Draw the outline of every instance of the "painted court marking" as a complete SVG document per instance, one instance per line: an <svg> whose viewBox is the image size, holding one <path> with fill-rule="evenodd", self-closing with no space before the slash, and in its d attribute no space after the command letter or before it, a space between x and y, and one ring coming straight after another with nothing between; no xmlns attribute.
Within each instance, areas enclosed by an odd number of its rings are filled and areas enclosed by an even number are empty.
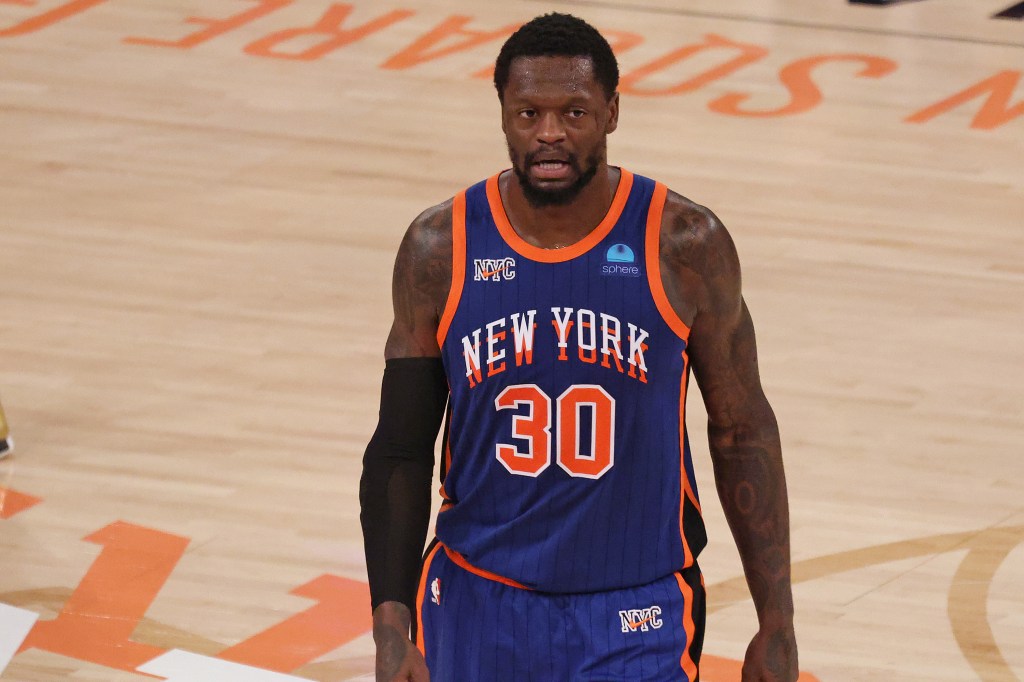
<svg viewBox="0 0 1024 682"><path fill-rule="evenodd" d="M23 648L37 648L122 670L130 670L166 651L162 648L131 640L135 629L178 562L190 539L119 521L87 536L84 540L103 546L102 550L56 618L38 623L24 643Z"/></svg>
<svg viewBox="0 0 1024 682"><path fill-rule="evenodd" d="M308 682L307 678L302 678L201 655L176 649L173 649L136 668L140 672L166 678L169 682Z"/></svg>
<svg viewBox="0 0 1024 682"><path fill-rule="evenodd" d="M370 600L366 583L327 574L290 591L317 603L243 642L222 650L217 659L179 651L172 657L158 646L145 646L128 639L143 619L148 606L163 585L163 579L189 539L119 521L85 538L105 547L80 584L69 597L62 588L2 593L0 599L23 606L42 603L62 614L55 620L36 623L36 613L0 603L0 673L10 661L9 648L38 646L58 654L120 669L148 673L152 665L181 681L199 682L209 680L266 682L301 679L286 675L371 630L369 615L363 607ZM1024 542L1024 524L924 537L856 549L794 562L794 583L802 583L840 573L898 560L967 550L949 593L950 622L959 647L981 681L992 682L1014 679L1012 669L999 650L986 608L988 590L1003 560ZM709 614L750 598L743 576L710 585L717 598L709 604ZM734 682L739 679L742 661L704 654L701 674L710 682ZM179 632L176 642L188 641L190 647L217 651L221 644ZM148 568L143 573L152 577L139 585L124 581L123 565ZM327 672L341 674L338 660L316 664ZM815 675L802 671L799 682L819 682ZM168 628L147 619L147 627Z"/></svg>
<svg viewBox="0 0 1024 682"><path fill-rule="evenodd" d="M739 41L715 34L705 34L704 40L678 46L649 62L621 75L620 91L626 94L655 97L675 96L694 92L768 57L772 52L765 46ZM429 16L412 9L394 9L353 27L350 15L354 5L334 2L311 24L282 27L248 44L242 50L249 56L311 63L341 50L357 46L365 39L412 18L429 21ZM828 99L814 78L816 70L835 62L851 62L864 64L854 78L882 79L889 76L901 66L895 60L869 54L827 53L801 57L779 70L779 85L790 92L791 103L774 109L760 109L746 102L759 92L727 92L706 104L714 113L736 117L769 118L799 115L819 106ZM926 123L968 103L981 107L969 125L976 130L994 130L1024 115L1024 103L1013 99L1024 72L1007 67L979 81L955 83L959 90L937 102L918 101L914 112L903 115L902 121L913 124ZM452 14L377 65L382 70L406 70L504 38L515 30L516 24L486 31L468 28L477 18ZM147 48L189 50L234 31L290 5L294 0L256 0L258 4L226 18L186 17L185 24L206 26L176 39L125 35L120 42ZM628 6L630 12L714 18L725 21L786 25L807 29L888 35L895 37L975 43L974 39L955 36L937 36L852 27L807 24L787 20L644 6ZM109 0L71 0L54 9L29 16L12 25L0 25L0 39L24 37L103 5ZM717 66L670 86L654 86L647 81L652 75L699 54L715 53L725 60L730 52L734 55ZM620 54L646 41L644 35L601 27L615 39L614 49ZM575 0L575 4L627 9L619 0ZM12 4L35 7L35 0L0 0L0 5ZM489 77L491 66L466 74L473 78ZM981 44L1021 48L1024 44L985 41ZM296 47L294 40L316 38L315 44Z"/></svg>
<svg viewBox="0 0 1024 682"><path fill-rule="evenodd" d="M739 23L755 23L831 32L874 35L921 40L943 41L1016 48L1024 47L1022 43L979 39L948 34L933 34L908 31L868 28L838 24L827 24L752 15L702 11L684 8L629 4L613 0L571 0L570 4L652 14L706 18ZM999 17L1016 18L1024 2L1004 10L995 16ZM543 0L530 0L534 2L543 2Z"/></svg>
<svg viewBox="0 0 1024 682"><path fill-rule="evenodd" d="M43 499L0 486L0 518L5 520L11 518L17 514L41 502Z"/></svg>
<svg viewBox="0 0 1024 682"><path fill-rule="evenodd" d="M0 674L4 671L34 625L39 616L37 613L0 603Z"/></svg>
<svg viewBox="0 0 1024 682"><path fill-rule="evenodd" d="M218 654L219 659L258 666L262 668L283 672L294 670L364 634L372 628L368 612L364 607L371 600L367 583L327 574L290 591L295 595L316 601L312 607Z"/></svg>
<svg viewBox="0 0 1024 682"><path fill-rule="evenodd" d="M706 654L702 654L700 665L700 678L706 682L736 682L741 681L743 661L731 659ZM797 682L820 682L819 678L808 672L800 671Z"/></svg>

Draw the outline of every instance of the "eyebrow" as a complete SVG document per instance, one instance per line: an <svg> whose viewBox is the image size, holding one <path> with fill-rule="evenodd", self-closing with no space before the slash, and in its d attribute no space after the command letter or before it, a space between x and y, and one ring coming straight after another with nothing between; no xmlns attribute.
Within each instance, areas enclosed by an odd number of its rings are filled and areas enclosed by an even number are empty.
<svg viewBox="0 0 1024 682"><path fill-rule="evenodd" d="M518 93L506 93L506 100L521 101L526 100L530 101L538 99L559 99L560 103L563 98L559 95L546 96L540 93L526 91ZM590 104L596 99L600 99L600 97L590 96L577 92L567 98L568 105L577 104Z"/></svg>

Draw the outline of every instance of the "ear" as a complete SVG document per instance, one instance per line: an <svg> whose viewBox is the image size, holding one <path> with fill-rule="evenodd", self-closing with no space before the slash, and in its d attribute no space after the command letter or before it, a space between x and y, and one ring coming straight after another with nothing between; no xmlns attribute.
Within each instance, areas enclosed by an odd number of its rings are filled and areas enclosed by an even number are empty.
<svg viewBox="0 0 1024 682"><path fill-rule="evenodd" d="M612 133L617 127L619 111L619 93L615 92L609 100L608 105L608 111L609 115L605 130L606 134Z"/></svg>

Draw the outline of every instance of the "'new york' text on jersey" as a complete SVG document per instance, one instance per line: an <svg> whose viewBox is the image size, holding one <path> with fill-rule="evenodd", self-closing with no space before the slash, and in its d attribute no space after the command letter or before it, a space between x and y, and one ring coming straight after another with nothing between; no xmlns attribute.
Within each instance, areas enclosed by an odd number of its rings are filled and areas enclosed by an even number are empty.
<svg viewBox="0 0 1024 682"><path fill-rule="evenodd" d="M684 422L688 373L687 328L670 307L662 286L658 253L660 225L667 189L662 185L623 170L611 207L601 224L580 242L568 248L545 250L526 243L510 225L501 202L497 175L456 196L453 207L453 282L438 337L452 395L442 475L443 505L436 524L438 538L457 562L484 575L528 588L563 593L598 591L645 584L691 565L706 541Z"/></svg>

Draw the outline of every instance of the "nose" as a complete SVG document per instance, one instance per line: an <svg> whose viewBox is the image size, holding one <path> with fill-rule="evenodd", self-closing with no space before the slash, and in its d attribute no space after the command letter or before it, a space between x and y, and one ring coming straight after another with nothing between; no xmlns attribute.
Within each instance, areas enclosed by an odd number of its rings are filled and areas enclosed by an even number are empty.
<svg viewBox="0 0 1024 682"><path fill-rule="evenodd" d="M564 141L566 135L564 123L561 116L556 112L549 112L542 114L537 130L537 140L544 144L552 145Z"/></svg>

